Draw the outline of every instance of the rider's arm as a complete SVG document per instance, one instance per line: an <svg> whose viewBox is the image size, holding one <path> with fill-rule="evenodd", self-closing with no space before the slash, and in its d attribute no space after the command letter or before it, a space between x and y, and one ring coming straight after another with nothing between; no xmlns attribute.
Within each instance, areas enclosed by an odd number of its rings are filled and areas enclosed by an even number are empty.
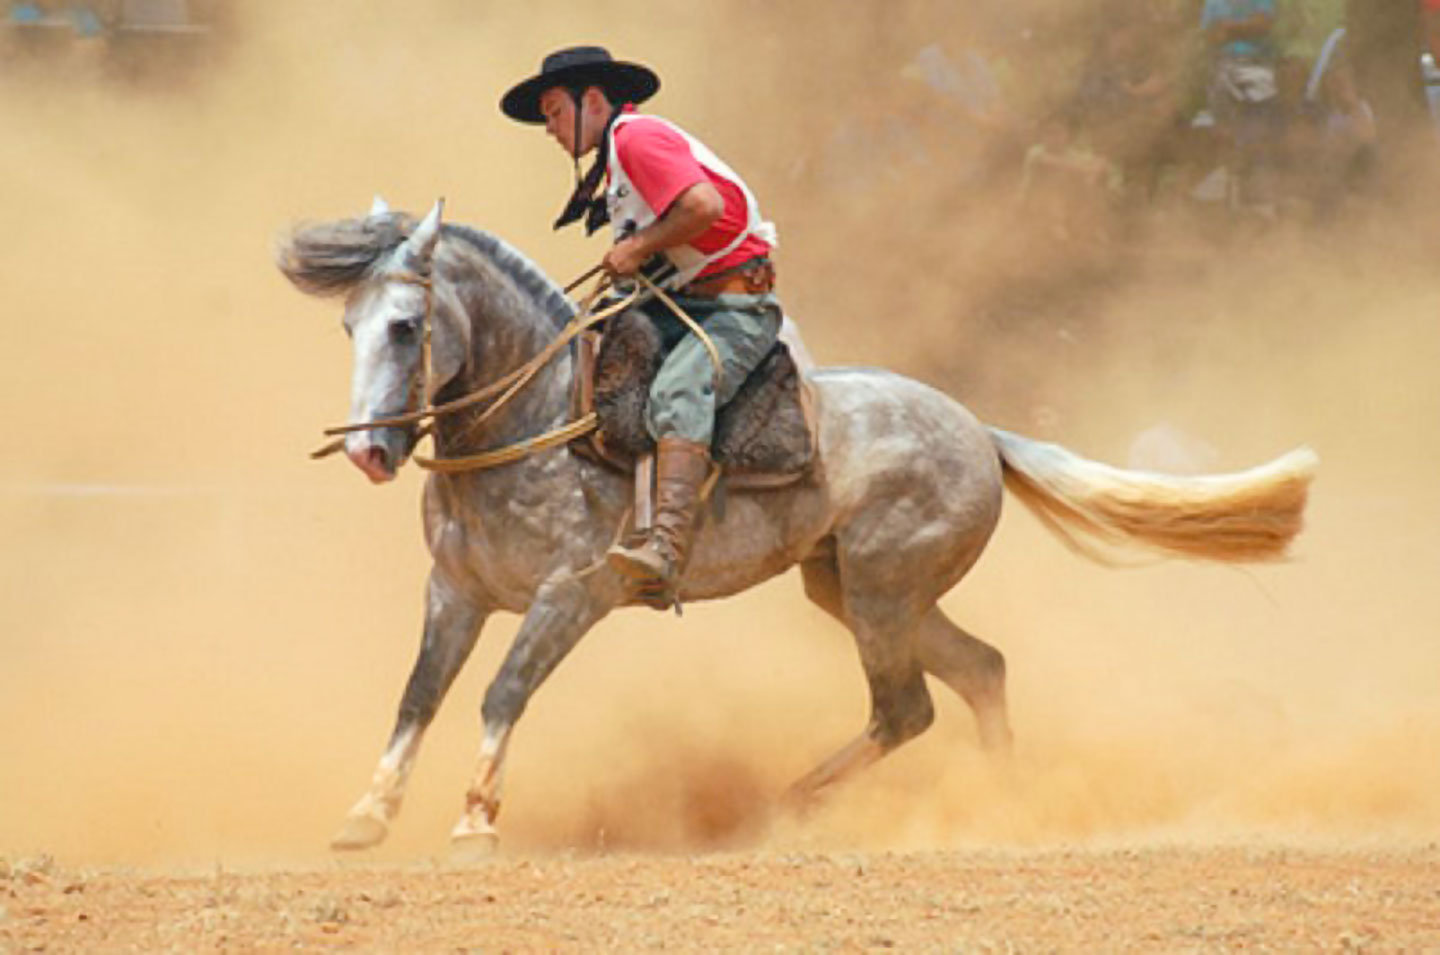
<svg viewBox="0 0 1440 955"><path fill-rule="evenodd" d="M667 124L649 117L638 117L615 131L616 157L633 186L658 215L654 222L630 236L622 237L606 255L603 264L613 274L632 274L655 253L688 243L707 232L725 214L724 198L697 160L683 136Z"/></svg>
<svg viewBox="0 0 1440 955"><path fill-rule="evenodd" d="M705 233L724 213L724 202L718 190L711 182L695 182L687 188L671 203L662 216L645 228L617 242L605 255L603 265L611 274L624 275L632 274L655 253L687 243Z"/></svg>

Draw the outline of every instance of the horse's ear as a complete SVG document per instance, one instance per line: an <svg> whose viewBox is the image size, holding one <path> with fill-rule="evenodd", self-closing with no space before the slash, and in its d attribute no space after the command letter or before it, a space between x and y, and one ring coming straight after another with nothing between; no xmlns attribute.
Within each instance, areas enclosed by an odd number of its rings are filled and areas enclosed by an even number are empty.
<svg viewBox="0 0 1440 955"><path fill-rule="evenodd" d="M439 237L444 199L437 200L433 208L417 226L406 242L407 259L412 262L428 264Z"/></svg>
<svg viewBox="0 0 1440 955"><path fill-rule="evenodd" d="M383 197L376 193L373 199L367 218L373 218L379 216L387 215L390 211L390 207Z"/></svg>

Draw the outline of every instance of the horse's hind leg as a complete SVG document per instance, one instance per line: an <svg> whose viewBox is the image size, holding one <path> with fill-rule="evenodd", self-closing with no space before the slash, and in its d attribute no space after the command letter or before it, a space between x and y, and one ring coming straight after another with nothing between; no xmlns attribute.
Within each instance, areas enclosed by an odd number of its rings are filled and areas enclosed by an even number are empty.
<svg viewBox="0 0 1440 955"><path fill-rule="evenodd" d="M843 585L832 557L808 560L802 567L807 595L823 608L847 624L854 635L871 694L872 715L863 733L794 784L789 797L792 803L803 806L824 790L870 765L928 728L933 720L933 708L920 663L911 646L916 621L906 610L903 599L877 592L861 592Z"/></svg>
<svg viewBox="0 0 1440 955"><path fill-rule="evenodd" d="M937 605L922 617L914 638L915 653L924 670L944 682L969 704L976 718L982 747L993 752L1008 752L1013 742L1006 700L1006 662L1000 651L954 624ZM825 556L806 561L801 567L806 595L818 606L847 626L838 570L833 557Z"/></svg>
<svg viewBox="0 0 1440 955"><path fill-rule="evenodd" d="M427 590L427 609L421 648L405 688L392 736L377 766L368 789L348 813L344 824L331 841L332 849L363 849L377 844L386 837L389 823L398 811L423 735L447 691L472 651L487 613L456 593L432 572Z"/></svg>
<svg viewBox="0 0 1440 955"><path fill-rule="evenodd" d="M990 645L968 633L948 619L936 605L926 613L917 629L915 647L918 658L925 670L947 684L969 704L975 715L982 747L994 752L1008 752L1013 740L1007 713L1005 686L1006 667L1003 655Z"/></svg>

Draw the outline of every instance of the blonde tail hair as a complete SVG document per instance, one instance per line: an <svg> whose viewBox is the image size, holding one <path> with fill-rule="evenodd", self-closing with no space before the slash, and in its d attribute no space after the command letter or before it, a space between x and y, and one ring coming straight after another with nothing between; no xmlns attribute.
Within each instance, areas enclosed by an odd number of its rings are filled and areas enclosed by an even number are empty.
<svg viewBox="0 0 1440 955"><path fill-rule="evenodd" d="M1233 474L1187 477L1120 469L1087 460L1058 445L1032 440L996 428L989 429L1003 461L1005 485L1071 548L1102 563L1115 563L1114 558L1076 534L1080 532L1108 545L1136 545L1166 554L1229 562L1281 559L1300 530L1308 492L1319 458L1309 447L1300 447L1266 464Z"/></svg>

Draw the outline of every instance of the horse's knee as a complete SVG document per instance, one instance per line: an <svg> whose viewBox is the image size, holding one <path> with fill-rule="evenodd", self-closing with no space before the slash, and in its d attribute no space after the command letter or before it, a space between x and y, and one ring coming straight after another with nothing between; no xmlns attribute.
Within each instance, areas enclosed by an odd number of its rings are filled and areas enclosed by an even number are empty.
<svg viewBox="0 0 1440 955"><path fill-rule="evenodd" d="M481 711L482 721L485 726L513 726L522 714L528 701L528 694L524 688L510 681L496 679L487 689L482 702Z"/></svg>
<svg viewBox="0 0 1440 955"><path fill-rule="evenodd" d="M444 691L441 678L432 672L417 667L407 683L399 709L398 724L402 726L413 726L428 727L437 713Z"/></svg>

